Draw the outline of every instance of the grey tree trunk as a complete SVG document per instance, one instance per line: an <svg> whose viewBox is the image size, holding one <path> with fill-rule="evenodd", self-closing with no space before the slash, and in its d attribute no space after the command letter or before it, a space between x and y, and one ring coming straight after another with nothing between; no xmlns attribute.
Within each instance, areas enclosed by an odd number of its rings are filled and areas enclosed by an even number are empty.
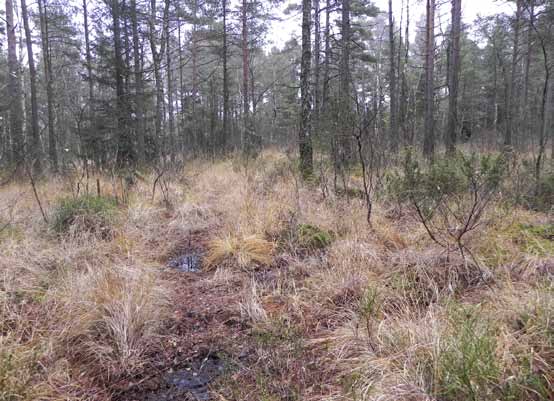
<svg viewBox="0 0 554 401"><path fill-rule="evenodd" d="M16 48L17 44L15 32L14 15L14 5L11 0L6 0L6 24L8 44L8 92L10 96L9 105L9 112L11 143L11 162L18 163L24 161L23 136L22 128L23 120L23 116L19 68Z"/></svg>
<svg viewBox="0 0 554 401"><path fill-rule="evenodd" d="M448 77L449 100L448 107L448 117L446 137L446 152L449 154L454 154L456 146L458 123L457 107L458 97L459 76L460 66L460 46L461 24L461 0L452 0L451 19L452 17L449 54Z"/></svg>
<svg viewBox="0 0 554 401"><path fill-rule="evenodd" d="M311 0L303 0L302 5L302 46L300 82L301 88L301 112L299 136L300 169L303 177L307 178L311 176L313 171L313 156L311 134L311 117L310 82L311 58L311 34L310 30L311 24Z"/></svg>
<svg viewBox="0 0 554 401"><path fill-rule="evenodd" d="M425 53L425 85L424 108L424 136L423 153L427 158L432 159L434 155L435 146L434 123L434 53L435 51L434 26L435 0L426 0L426 16Z"/></svg>
<svg viewBox="0 0 554 401"><path fill-rule="evenodd" d="M128 107L124 84L124 71L125 67L123 59L122 50L121 33L120 22L121 8L118 0L111 0L112 23L114 50L114 71L116 87L116 101L117 123L117 143L118 145L116 159L118 167L125 167L130 165L134 160L133 144L130 137L130 133L128 127L129 112Z"/></svg>
<svg viewBox="0 0 554 401"><path fill-rule="evenodd" d="M514 100L515 94L515 83L517 75L517 68L519 53L519 43L520 25L522 6L522 0L516 0L516 12L514 30L513 46L512 50L511 77L508 85L507 96L506 125L505 130L504 145L506 150L510 150L513 144L513 126L516 122L516 112L515 107L516 103Z"/></svg>
<svg viewBox="0 0 554 401"><path fill-rule="evenodd" d="M395 49L394 28L394 24L392 6L392 0L388 0L389 10L388 14L389 24L390 68L389 72L390 104L390 136L389 138L392 151L396 151L398 148L398 141L399 137L398 132L398 122L397 89L396 71L395 60L396 56Z"/></svg>
<svg viewBox="0 0 554 401"><path fill-rule="evenodd" d="M28 151L28 156L32 159L33 169L36 172L40 171L40 137L38 119L37 88L36 90L36 69L34 61L32 43L32 38L28 18L28 12L26 2L26 0L21 0L21 8L26 40L26 45L28 60L30 80L31 104L31 113L30 136L31 142Z"/></svg>
<svg viewBox="0 0 554 401"><path fill-rule="evenodd" d="M351 85L350 66L351 27L350 20L350 0L342 0L341 37L341 56L339 68L340 84L340 121L343 131L336 131L340 136L338 143L339 147L339 155L338 159L342 167L350 162L351 156L350 142L351 106L351 96L350 89Z"/></svg>
<svg viewBox="0 0 554 401"><path fill-rule="evenodd" d="M46 5L42 0L38 0L40 22L41 24L41 36L44 71L46 85L48 124L48 149L52 170L57 172L58 166L57 149L55 127L54 104L54 95L52 81L52 70L49 43L49 38L48 19Z"/></svg>
<svg viewBox="0 0 554 401"><path fill-rule="evenodd" d="M227 29L227 0L222 0L223 4L223 28L222 62L223 72L223 126L220 144L221 148L221 152L225 152L229 135L229 85L228 64Z"/></svg>
<svg viewBox="0 0 554 401"><path fill-rule="evenodd" d="M131 17L133 49L133 63L135 86L136 122L135 126L137 139L137 161L142 164L145 160L145 135L144 112L144 86L141 65L141 56L139 40L136 0L131 0Z"/></svg>
<svg viewBox="0 0 554 401"><path fill-rule="evenodd" d="M166 46L166 71L167 87L168 109L169 140L169 154L173 162L175 158L175 125L174 121L173 98L173 93L172 72L170 44L169 9L169 0L166 0L166 7L168 15L164 22L165 26Z"/></svg>
<svg viewBox="0 0 554 401"><path fill-rule="evenodd" d="M243 98L243 115L244 125L243 136L241 142L243 149L247 146L249 127L249 98L248 94L249 88L249 59L247 13L247 0L242 0L242 7L241 19L242 25L242 54L243 80L242 84Z"/></svg>

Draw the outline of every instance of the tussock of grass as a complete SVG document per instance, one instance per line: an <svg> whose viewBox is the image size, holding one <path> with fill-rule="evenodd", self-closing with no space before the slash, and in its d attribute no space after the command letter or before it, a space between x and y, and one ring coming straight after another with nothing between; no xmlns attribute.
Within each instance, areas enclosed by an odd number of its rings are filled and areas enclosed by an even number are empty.
<svg viewBox="0 0 554 401"><path fill-rule="evenodd" d="M55 208L52 224L52 228L58 233L72 233L92 232L98 234L102 237L108 237L110 234L110 229L112 224L111 219L113 218L116 207L115 199L99 196L83 195L76 198L64 198L59 201Z"/></svg>
<svg viewBox="0 0 554 401"><path fill-rule="evenodd" d="M64 337L59 352L74 360L78 360L88 372L104 376L117 375L137 369L143 361L143 356L154 345L153 340L160 328L167 311L167 295L155 276L136 267L115 267L91 269L85 274L69 277L57 294L58 314L60 319L59 335Z"/></svg>
<svg viewBox="0 0 554 401"><path fill-rule="evenodd" d="M214 269L221 265L228 265L242 269L252 268L258 266L267 266L272 264L273 258L274 244L257 235L237 236L227 235L222 238L212 240L208 245L207 253L204 259L204 265L209 269Z"/></svg>

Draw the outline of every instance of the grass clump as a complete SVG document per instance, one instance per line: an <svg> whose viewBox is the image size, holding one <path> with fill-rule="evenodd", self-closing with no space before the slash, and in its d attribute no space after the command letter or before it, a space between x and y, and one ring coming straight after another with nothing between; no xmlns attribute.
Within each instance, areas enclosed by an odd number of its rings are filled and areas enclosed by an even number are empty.
<svg viewBox="0 0 554 401"><path fill-rule="evenodd" d="M334 239L334 234L321 228L314 225L308 224L299 224L297 231L298 241L298 245L302 248L308 250L318 250L323 249L330 245Z"/></svg>
<svg viewBox="0 0 554 401"><path fill-rule="evenodd" d="M222 265L228 265L242 269L252 268L251 267L272 265L273 260L274 244L264 239L257 235L239 236L227 235L222 238L218 238L211 241L208 246L208 251L203 263L208 269L212 269Z"/></svg>
<svg viewBox="0 0 554 401"><path fill-rule="evenodd" d="M515 239L516 243L518 243L523 252L538 256L554 255L554 225L550 224L532 225L526 224L522 224L518 227L519 232Z"/></svg>
<svg viewBox="0 0 554 401"><path fill-rule="evenodd" d="M109 236L111 223L110 220L114 215L117 205L115 199L110 197L100 196L83 195L76 198L64 198L59 201L55 209L52 227L57 233L82 232L92 232L99 233L103 237Z"/></svg>

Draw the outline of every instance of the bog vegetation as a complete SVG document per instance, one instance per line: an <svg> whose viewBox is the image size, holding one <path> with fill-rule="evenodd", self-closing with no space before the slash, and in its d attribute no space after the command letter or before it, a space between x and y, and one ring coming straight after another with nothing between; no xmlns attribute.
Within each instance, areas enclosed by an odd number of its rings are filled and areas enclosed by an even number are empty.
<svg viewBox="0 0 554 401"><path fill-rule="evenodd" d="M186 0L136 1L5 0L0 14L0 401L62 400L131 401L207 400L541 401L554 400L554 130L551 73L554 47L554 3L550 0L509 0L473 20L475 2L424 0L302 0L300 4L271 1Z"/></svg>

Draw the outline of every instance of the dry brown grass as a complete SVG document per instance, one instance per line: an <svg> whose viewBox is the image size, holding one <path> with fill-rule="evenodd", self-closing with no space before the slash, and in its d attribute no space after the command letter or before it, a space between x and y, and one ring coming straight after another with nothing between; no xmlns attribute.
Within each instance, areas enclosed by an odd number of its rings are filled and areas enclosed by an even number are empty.
<svg viewBox="0 0 554 401"><path fill-rule="evenodd" d="M536 244L521 231L521 225L547 222L547 215L514 209L490 211L503 218L492 219L472 233L471 246L490 279L485 286L479 268L435 247L409 212L397 217L387 214L388 206L380 201L375 203L373 227L367 226L363 201L330 195L324 198L317 187L302 184L290 160L280 152L268 151L249 163L233 158L220 162L194 161L172 177L168 186L171 205L163 203L159 191L152 201L152 176L148 176L127 192L109 177L101 177L102 192L127 199L113 223L113 236L104 240L76 228L71 236L56 237L43 222L27 184L12 184L0 189L0 198L6 207L0 210L0 222L10 222L10 229L0 233L0 399L19 400L49 399L56 400L110 399L122 382L147 370L166 333L174 300L173 283L163 278L163 263L176 251L192 246L204 253L205 284L236 291L235 308L240 324L250 328L252 335L234 339L255 356L236 365L250 367L236 370L221 392L228 399L258 400L291 398L317 400L466 400L464 390L446 379L445 355L464 356L457 334L467 323L463 318L453 319L451 311L468 309L480 314L492 329L486 333L494 343L495 378L480 385L481 401L504 399L547 400L553 393L540 389L540 383L554 383L553 291L549 281L554 273L554 259L543 242ZM332 244L315 252L300 252L293 231L303 223L334 233ZM49 217L59 196L71 196L73 186L62 178L38 184L39 193ZM368 307L368 293L375 294L375 305Z"/></svg>
<svg viewBox="0 0 554 401"><path fill-rule="evenodd" d="M270 242L256 235L236 237L229 234L222 238L212 240L208 245L207 253L204 259L204 265L209 269L213 269L223 265L234 267L235 266L241 269L253 268L257 266L268 266L272 264L273 258L274 245Z"/></svg>

